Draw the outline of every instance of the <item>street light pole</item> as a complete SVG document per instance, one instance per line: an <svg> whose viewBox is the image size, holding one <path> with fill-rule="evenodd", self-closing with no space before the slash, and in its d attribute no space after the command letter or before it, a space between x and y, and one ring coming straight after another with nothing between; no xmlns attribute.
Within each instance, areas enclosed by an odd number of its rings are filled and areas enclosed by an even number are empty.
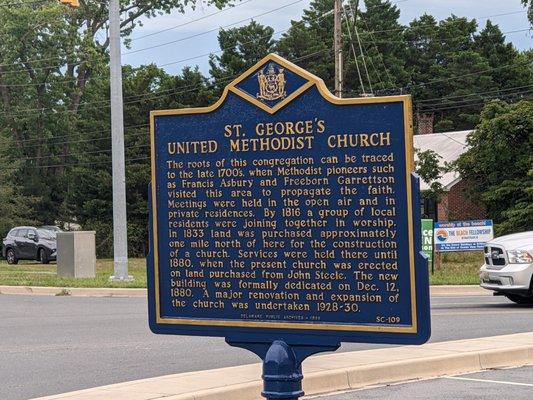
<svg viewBox="0 0 533 400"><path fill-rule="evenodd" d="M113 197L113 237L114 259L114 275L109 278L115 281L125 281L134 279L128 273L127 232L125 173L124 137L123 116L123 107L120 30L120 11L119 0L109 0L109 28L110 50L110 86L112 150L112 175Z"/></svg>

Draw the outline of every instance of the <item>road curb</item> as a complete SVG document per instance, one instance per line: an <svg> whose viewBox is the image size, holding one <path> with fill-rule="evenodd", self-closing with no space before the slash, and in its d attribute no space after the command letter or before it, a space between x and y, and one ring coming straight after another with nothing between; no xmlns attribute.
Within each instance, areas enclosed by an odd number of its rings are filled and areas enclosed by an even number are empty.
<svg viewBox="0 0 533 400"><path fill-rule="evenodd" d="M147 297L147 290L142 288L83 288L61 287L49 287L27 286L8 286L2 285L0 288L0 294L9 295L25 295L48 296L63 296L86 297Z"/></svg>
<svg viewBox="0 0 533 400"><path fill-rule="evenodd" d="M477 296L492 295L491 291L484 289L477 285L431 285L430 288L430 296Z"/></svg>
<svg viewBox="0 0 533 400"><path fill-rule="evenodd" d="M84 288L62 287L17 286L0 285L0 294L11 295L27 295L50 296L60 296L64 295L78 297L147 297L147 290L144 288ZM430 292L431 296L476 296L491 295L491 292L474 285L439 285L430 287Z"/></svg>
<svg viewBox="0 0 533 400"><path fill-rule="evenodd" d="M498 367L514 367L533 364L533 332L519 334L427 344L422 346L408 346L331 354L312 357L305 362L303 367L305 376L303 384L306 395L316 395L412 380L434 378L441 376L475 372ZM146 379L40 398L33 400L96 400L100 399L127 400L259 400L262 386L260 378L261 364L251 364L242 366L186 373Z"/></svg>

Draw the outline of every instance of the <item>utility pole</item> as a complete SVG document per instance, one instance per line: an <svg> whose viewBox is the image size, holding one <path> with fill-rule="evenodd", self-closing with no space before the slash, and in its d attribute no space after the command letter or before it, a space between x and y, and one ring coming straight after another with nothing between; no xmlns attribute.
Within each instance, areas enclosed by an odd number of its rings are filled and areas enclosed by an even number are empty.
<svg viewBox="0 0 533 400"><path fill-rule="evenodd" d="M335 0L334 5L334 47L335 69L335 87L334 94L338 97L342 97L343 87L343 66L342 43L342 0Z"/></svg>
<svg viewBox="0 0 533 400"><path fill-rule="evenodd" d="M122 76L121 63L120 20L120 11L119 0L109 0L109 27L110 49L110 86L112 150L112 175L113 197L113 223L114 275L109 278L115 281L126 281L134 279L128 273L127 229L125 174L124 134L123 117Z"/></svg>

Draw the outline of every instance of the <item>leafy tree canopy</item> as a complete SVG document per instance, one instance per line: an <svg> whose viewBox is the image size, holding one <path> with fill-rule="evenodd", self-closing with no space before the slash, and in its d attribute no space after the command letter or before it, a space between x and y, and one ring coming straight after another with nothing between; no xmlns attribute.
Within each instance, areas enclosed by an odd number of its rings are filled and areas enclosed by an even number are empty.
<svg viewBox="0 0 533 400"><path fill-rule="evenodd" d="M461 156L455 164L463 179L476 183L472 187L473 192L479 194L488 207L489 216L495 221L498 234L533 229L533 154L531 150L533 146L533 101L523 101L513 104L508 104L502 101L493 101L485 106L482 112L479 124L474 131L468 138L469 150Z"/></svg>

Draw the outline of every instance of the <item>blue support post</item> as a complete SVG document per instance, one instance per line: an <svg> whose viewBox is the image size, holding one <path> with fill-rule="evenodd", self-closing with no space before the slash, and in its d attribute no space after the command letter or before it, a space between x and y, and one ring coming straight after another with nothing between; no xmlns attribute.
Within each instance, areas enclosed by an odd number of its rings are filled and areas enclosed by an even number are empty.
<svg viewBox="0 0 533 400"><path fill-rule="evenodd" d="M262 396L269 400L297 400L305 394L302 388L303 373L302 372L302 363L305 358L317 353L336 350L340 347L339 343L324 344L318 345L307 345L287 344L283 339L266 342L245 342L238 340L226 339L227 343L235 347L244 348L253 352L263 360L263 387Z"/></svg>
<svg viewBox="0 0 533 400"><path fill-rule="evenodd" d="M263 372L262 377L264 384L264 388L262 392L262 396L269 400L280 399L291 400L295 400L304 395L302 388L302 383L303 377L301 365L297 360L294 351L284 341L276 340L272 344L268 350L263 361Z"/></svg>

